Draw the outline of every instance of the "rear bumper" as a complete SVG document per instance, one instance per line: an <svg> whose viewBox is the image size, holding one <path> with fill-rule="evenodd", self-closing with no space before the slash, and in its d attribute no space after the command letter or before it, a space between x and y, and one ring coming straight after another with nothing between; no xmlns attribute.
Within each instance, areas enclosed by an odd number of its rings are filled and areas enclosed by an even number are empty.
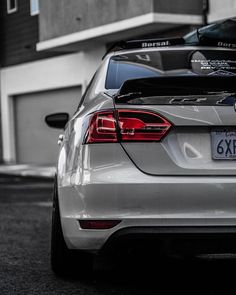
<svg viewBox="0 0 236 295"><path fill-rule="evenodd" d="M236 253L236 227L131 227L116 231L115 233L111 235L102 248L100 253L119 253L121 252L128 253L134 250L148 253L150 252L160 254L164 253L167 254L182 254L186 255L194 253L202 254L217 253Z"/></svg>
<svg viewBox="0 0 236 295"><path fill-rule="evenodd" d="M144 228L155 228L156 235L158 236L160 228L166 228L174 229L186 227L191 229L204 228L214 228L214 234L221 234L223 229L235 230L236 226L236 179L227 177L223 178L180 177L176 178L171 178L167 177L163 178L158 177L156 182L134 183L92 184L81 187L79 186L63 187L59 189L60 206L62 225L65 239L69 248L74 249L82 249L96 252L100 250L111 236L120 230L132 227ZM121 220L121 223L111 229L105 230L85 230L80 228L79 220L89 220L99 220ZM192 234L196 234L196 230L193 230ZM145 229L145 233L150 230Z"/></svg>
<svg viewBox="0 0 236 295"><path fill-rule="evenodd" d="M58 181L59 185L58 192L63 233L68 247L72 249L81 249L91 251L97 251L101 250L110 237L118 231L128 228L178 228L189 227L194 228L199 227L219 229L223 227L228 228L236 227L236 176L153 176L142 173L130 160L122 149L117 145L111 145L111 151L107 150L106 156L102 146L96 146L96 157L90 150L86 150L86 156L82 166L72 172L65 175L58 175ZM80 228L79 220L97 220L102 219L115 220L121 220L120 224L109 230L85 230ZM101 153L97 152L101 147ZM113 154L113 162L110 160Z"/></svg>

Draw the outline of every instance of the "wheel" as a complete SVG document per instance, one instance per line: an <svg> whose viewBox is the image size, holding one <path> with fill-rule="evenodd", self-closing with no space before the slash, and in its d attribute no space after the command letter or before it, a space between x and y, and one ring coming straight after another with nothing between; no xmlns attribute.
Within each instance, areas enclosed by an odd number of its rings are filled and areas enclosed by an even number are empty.
<svg viewBox="0 0 236 295"><path fill-rule="evenodd" d="M51 267L55 274L60 276L73 275L86 276L93 271L93 259L92 254L77 250L72 250L68 249L64 239L61 223L57 190L57 182L56 179L54 184L53 201L52 221L51 234Z"/></svg>

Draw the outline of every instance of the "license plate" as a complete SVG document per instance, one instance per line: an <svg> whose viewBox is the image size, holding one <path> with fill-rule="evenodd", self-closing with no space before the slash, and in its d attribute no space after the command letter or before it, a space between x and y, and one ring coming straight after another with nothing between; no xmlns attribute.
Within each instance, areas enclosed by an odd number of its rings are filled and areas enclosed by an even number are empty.
<svg viewBox="0 0 236 295"><path fill-rule="evenodd" d="M211 132L212 142L212 158L216 160L236 160L236 130L226 129L218 129L220 130L215 130Z"/></svg>

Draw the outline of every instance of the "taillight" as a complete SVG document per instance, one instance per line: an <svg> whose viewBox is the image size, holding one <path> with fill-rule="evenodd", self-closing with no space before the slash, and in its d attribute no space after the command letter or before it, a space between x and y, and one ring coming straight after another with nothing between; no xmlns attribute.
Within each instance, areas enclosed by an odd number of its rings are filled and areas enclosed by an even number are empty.
<svg viewBox="0 0 236 295"><path fill-rule="evenodd" d="M93 115L90 121L88 131L86 142L86 143L117 142L117 134L116 121L114 117L114 112L112 111L109 111L105 112L98 112L94 114Z"/></svg>
<svg viewBox="0 0 236 295"><path fill-rule="evenodd" d="M161 141L171 127L171 123L161 116L155 113L149 111L137 110L122 109L115 111L97 112L93 114L90 120L89 126L85 142L88 143L110 142L127 141Z"/></svg>
<svg viewBox="0 0 236 295"><path fill-rule="evenodd" d="M155 113L147 111L129 110L118 110L118 118L121 136L121 141L160 141L171 127L171 124L166 119Z"/></svg>

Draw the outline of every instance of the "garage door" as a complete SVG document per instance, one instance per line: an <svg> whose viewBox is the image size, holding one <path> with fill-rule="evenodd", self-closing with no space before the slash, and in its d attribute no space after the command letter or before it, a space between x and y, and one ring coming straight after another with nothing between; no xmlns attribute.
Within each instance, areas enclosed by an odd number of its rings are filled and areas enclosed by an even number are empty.
<svg viewBox="0 0 236 295"><path fill-rule="evenodd" d="M63 131L47 127L45 120L45 116L52 113L61 112L67 112L71 115L74 113L79 103L81 96L81 87L76 87L74 88L64 89L60 90L43 92L18 96L14 98L15 124L16 146L16 155L18 163L23 163L49 165L55 164L57 160L58 152L57 140L59 135Z"/></svg>

